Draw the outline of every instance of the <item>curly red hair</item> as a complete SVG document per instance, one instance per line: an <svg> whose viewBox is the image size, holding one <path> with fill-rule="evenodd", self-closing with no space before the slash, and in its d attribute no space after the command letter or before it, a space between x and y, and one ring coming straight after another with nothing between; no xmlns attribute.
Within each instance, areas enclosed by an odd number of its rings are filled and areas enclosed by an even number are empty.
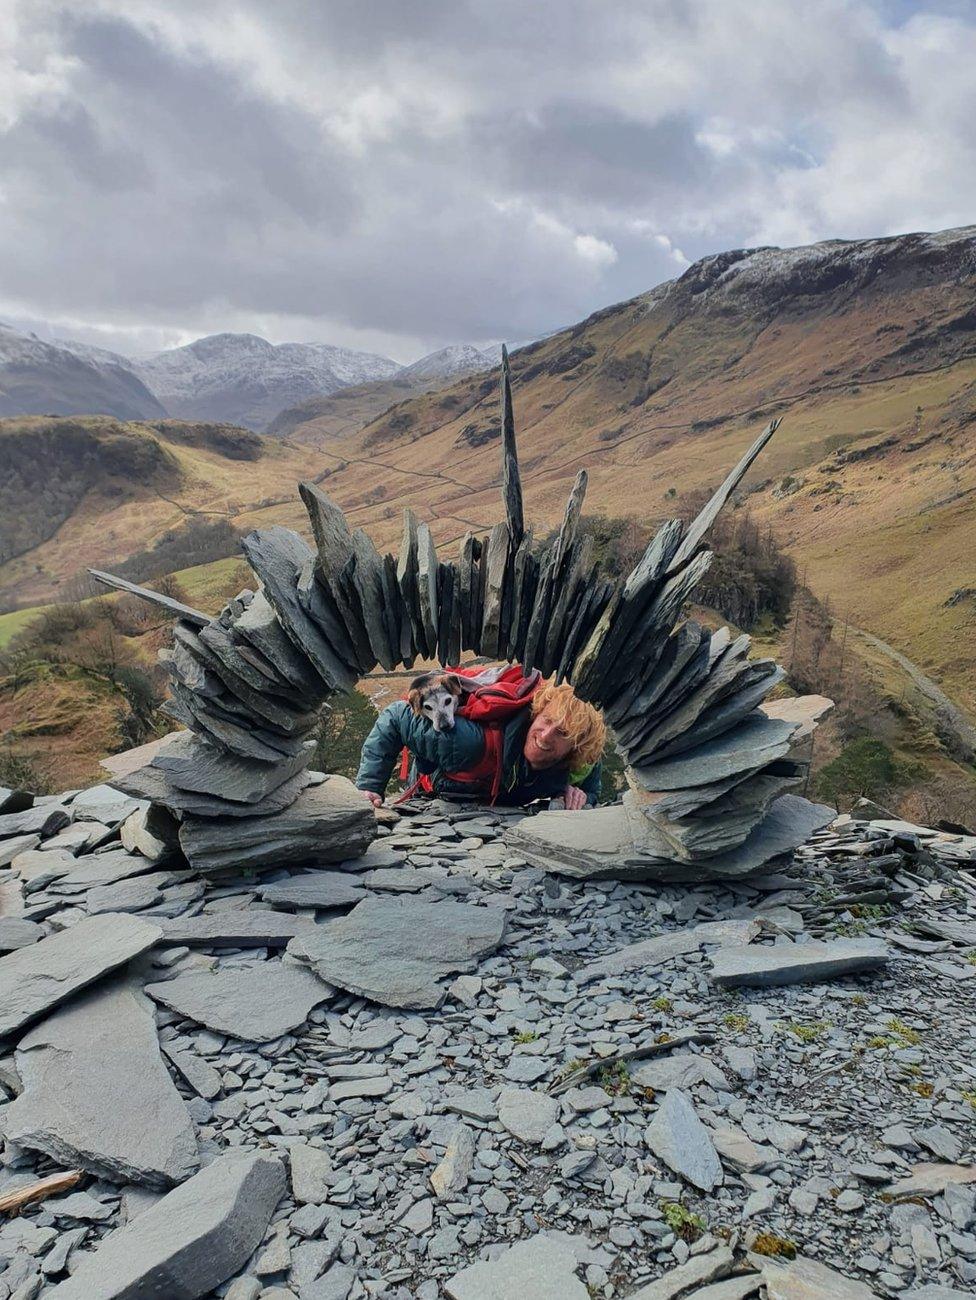
<svg viewBox="0 0 976 1300"><path fill-rule="evenodd" d="M600 710L577 697L572 686L567 683L558 685L548 680L536 692L532 700L532 714L534 718L544 712L570 739L573 746L568 760L571 770L594 764L600 757L606 744L606 725Z"/></svg>

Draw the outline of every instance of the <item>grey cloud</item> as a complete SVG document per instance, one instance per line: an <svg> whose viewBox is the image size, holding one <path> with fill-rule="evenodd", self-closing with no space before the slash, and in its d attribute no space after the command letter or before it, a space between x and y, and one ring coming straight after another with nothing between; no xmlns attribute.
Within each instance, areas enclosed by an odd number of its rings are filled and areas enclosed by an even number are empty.
<svg viewBox="0 0 976 1300"><path fill-rule="evenodd" d="M319 335L343 343L369 334L420 347L465 339L522 338L571 322L599 306L640 292L681 269L658 232L691 256L783 232L800 238L881 232L914 219L917 200L899 170L898 128L934 131L929 161L947 185L968 121L928 123L912 46L869 0L828 0L820 11L781 0L565 0L557 4L362 1L356 4L172 0L162 10L145 0L84 0L20 8L32 68L57 55L52 90L27 93L0 139L0 312L84 320L131 330L208 329L268 320L298 338L317 320ZM876 164L888 183L862 205L865 230L838 229L852 185L850 151L870 150L877 122L896 126ZM966 26L960 19L944 71L964 88ZM941 200L929 180L926 213Z"/></svg>

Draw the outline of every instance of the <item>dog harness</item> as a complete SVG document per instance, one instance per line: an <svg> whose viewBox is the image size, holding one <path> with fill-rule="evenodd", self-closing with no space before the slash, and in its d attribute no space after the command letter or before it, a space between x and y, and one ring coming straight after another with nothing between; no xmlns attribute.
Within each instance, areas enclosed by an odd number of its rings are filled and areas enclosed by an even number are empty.
<svg viewBox="0 0 976 1300"><path fill-rule="evenodd" d="M483 670L471 667L447 667L444 672L458 676L465 684L463 701L456 710L457 715L478 724L484 732L484 751L477 763L464 771L443 774L446 779L468 787L472 795L487 795L493 805L501 789L503 774L504 728L513 716L528 706L543 679L538 669L525 676L520 665L513 664L502 670L495 669ZM405 802L419 790L433 795L435 774L421 774L395 802ZM406 781L409 773L410 753L406 746L401 753L400 780Z"/></svg>

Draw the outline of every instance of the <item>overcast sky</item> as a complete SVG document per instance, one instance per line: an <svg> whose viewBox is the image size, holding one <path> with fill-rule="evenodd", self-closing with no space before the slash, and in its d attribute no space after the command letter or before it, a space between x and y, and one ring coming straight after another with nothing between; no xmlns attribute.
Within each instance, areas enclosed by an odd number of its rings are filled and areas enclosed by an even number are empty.
<svg viewBox="0 0 976 1300"><path fill-rule="evenodd" d="M166 347L220 330L251 331L275 340L316 340L375 350L405 362L448 342L532 338L679 274L691 259L726 248L943 228L976 220L976 2L955 0L374 0L0 0L0 318L51 322L63 333L128 353Z"/></svg>

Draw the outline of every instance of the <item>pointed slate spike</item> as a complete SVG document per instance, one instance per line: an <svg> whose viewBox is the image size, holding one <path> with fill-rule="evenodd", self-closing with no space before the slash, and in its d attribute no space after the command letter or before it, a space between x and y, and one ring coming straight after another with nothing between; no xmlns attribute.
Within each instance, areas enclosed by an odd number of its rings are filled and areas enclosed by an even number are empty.
<svg viewBox="0 0 976 1300"><path fill-rule="evenodd" d="M205 626L211 622L211 616L155 591L136 585L124 579L96 569L88 569L89 574L100 583L111 588L129 593L156 605L171 614L184 619L197 626Z"/></svg>
<svg viewBox="0 0 976 1300"><path fill-rule="evenodd" d="M580 469L576 476L565 510L553 557L553 577L557 577L562 561L572 546L576 536L586 491L588 476L585 469Z"/></svg>
<svg viewBox="0 0 976 1300"><path fill-rule="evenodd" d="M519 471L512 399L510 366L507 350L503 344L501 366L501 410L503 465L503 494L508 528L513 551L520 543L524 533L524 521L522 491Z"/></svg>
<svg viewBox="0 0 976 1300"><path fill-rule="evenodd" d="M314 483L302 482L299 486L299 492L308 514L322 570L326 578L331 581L337 577L353 550L352 536L342 510L319 488Z"/></svg>
<svg viewBox="0 0 976 1300"><path fill-rule="evenodd" d="M690 526L668 567L667 573L672 574L690 559L729 497L759 454L779 427L780 419L774 417L732 470Z"/></svg>

